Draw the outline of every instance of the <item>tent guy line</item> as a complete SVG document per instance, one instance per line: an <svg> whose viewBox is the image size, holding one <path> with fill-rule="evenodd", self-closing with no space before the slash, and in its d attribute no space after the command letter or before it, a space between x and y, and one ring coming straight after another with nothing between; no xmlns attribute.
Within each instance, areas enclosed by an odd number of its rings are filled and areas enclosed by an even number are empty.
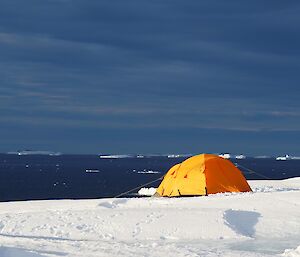
<svg viewBox="0 0 300 257"><path fill-rule="evenodd" d="M119 194L112 198L117 198L125 195L132 192L133 191L139 189L143 187L151 184L155 182L163 179L165 177L163 176L159 177L159 178L146 183L134 188Z"/></svg>

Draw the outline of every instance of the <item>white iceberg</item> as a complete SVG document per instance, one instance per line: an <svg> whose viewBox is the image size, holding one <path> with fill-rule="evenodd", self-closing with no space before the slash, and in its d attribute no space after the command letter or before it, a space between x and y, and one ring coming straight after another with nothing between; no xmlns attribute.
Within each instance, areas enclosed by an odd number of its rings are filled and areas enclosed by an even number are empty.
<svg viewBox="0 0 300 257"><path fill-rule="evenodd" d="M241 160L242 159L246 159L246 156L242 154L238 154L240 155L236 155L235 158Z"/></svg>
<svg viewBox="0 0 300 257"><path fill-rule="evenodd" d="M284 155L286 156L280 156L276 157L276 160L279 161L284 161L289 160L292 158L288 155Z"/></svg>
<svg viewBox="0 0 300 257"><path fill-rule="evenodd" d="M135 170L133 171L139 174L158 174L162 172L158 171L152 170L147 170L145 169L141 171L137 171Z"/></svg>
<svg viewBox="0 0 300 257"><path fill-rule="evenodd" d="M132 155L122 154L115 154L111 155L100 155L99 157L103 159L112 159L127 158L133 158L133 157Z"/></svg>
<svg viewBox="0 0 300 257"><path fill-rule="evenodd" d="M58 156L62 154L59 152L48 151L36 150L24 150L22 151L17 151L7 152L7 154L13 154L21 156L22 155L41 155Z"/></svg>
<svg viewBox="0 0 300 257"><path fill-rule="evenodd" d="M227 153L223 153L225 154L219 154L218 156L223 158L226 159L230 159L231 158L231 154Z"/></svg>

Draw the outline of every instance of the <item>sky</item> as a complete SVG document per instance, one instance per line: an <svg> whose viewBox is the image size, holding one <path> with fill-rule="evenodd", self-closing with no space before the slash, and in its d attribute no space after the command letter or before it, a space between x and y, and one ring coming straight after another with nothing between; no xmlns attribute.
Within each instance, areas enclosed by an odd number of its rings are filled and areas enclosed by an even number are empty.
<svg viewBox="0 0 300 257"><path fill-rule="evenodd" d="M226 1L132 0L88 0L1 0L0 5L0 152L29 149L56 151L67 153L180 153L227 152L255 155L300 154L299 142L300 134L300 1L265 1L261 0L245 1L232 0Z"/></svg>

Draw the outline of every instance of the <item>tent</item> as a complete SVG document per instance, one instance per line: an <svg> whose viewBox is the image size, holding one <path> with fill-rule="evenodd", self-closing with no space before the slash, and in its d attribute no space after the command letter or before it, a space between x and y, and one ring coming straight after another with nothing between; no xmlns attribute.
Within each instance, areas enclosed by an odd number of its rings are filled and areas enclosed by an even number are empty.
<svg viewBox="0 0 300 257"><path fill-rule="evenodd" d="M170 197L183 196L189 196L204 195L227 192L243 192L252 191L241 171L230 161L216 155L210 154L201 154L189 158L183 162L174 166L167 172L158 188L156 192L156 196L166 196Z"/></svg>

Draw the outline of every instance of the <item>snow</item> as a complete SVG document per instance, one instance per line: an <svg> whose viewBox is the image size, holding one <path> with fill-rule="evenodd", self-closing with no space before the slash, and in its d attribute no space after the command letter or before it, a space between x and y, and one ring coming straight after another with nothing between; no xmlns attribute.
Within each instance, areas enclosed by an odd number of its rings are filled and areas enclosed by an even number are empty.
<svg viewBox="0 0 300 257"><path fill-rule="evenodd" d="M300 245L296 248L298 249L293 250L295 249L286 249L284 253L283 252L283 256L288 257L299 257L300 255Z"/></svg>
<svg viewBox="0 0 300 257"><path fill-rule="evenodd" d="M138 192L139 195L144 196L151 196L155 194L156 192L156 188L150 187L152 188L141 188Z"/></svg>
<svg viewBox="0 0 300 257"><path fill-rule="evenodd" d="M181 256L250 256L285 256L292 257L300 255L300 177L281 181L249 181L255 192L218 194L201 197L179 198L158 198L154 197L140 198L120 198L85 200L59 200L37 201L11 202L0 203L0 256L4 257L81 256L87 257L110 256L162 256L166 257ZM149 192L154 189L143 189Z"/></svg>

